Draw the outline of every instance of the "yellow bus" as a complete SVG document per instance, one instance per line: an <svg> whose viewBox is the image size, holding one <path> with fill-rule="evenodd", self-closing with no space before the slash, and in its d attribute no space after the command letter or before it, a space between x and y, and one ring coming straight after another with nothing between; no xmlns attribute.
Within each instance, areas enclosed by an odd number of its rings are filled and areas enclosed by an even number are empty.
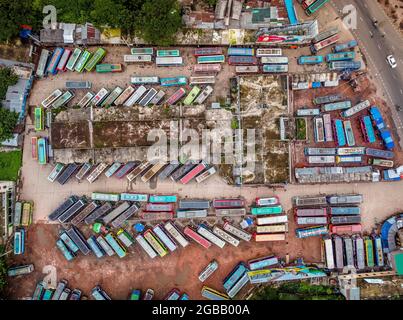
<svg viewBox="0 0 403 320"><path fill-rule="evenodd" d="M153 233L150 229L144 233L144 237L147 241L158 254L161 257L163 257L168 254L168 250L167 249L162 243Z"/></svg>

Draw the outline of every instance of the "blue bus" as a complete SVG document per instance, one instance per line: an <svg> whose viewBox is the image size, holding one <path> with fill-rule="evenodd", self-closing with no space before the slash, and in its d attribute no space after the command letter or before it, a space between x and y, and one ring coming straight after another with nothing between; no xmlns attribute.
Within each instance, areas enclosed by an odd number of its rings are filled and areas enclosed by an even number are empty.
<svg viewBox="0 0 403 320"><path fill-rule="evenodd" d="M357 46L358 44L359 43L355 40L351 40L351 41L344 43L335 45L333 48L333 52L337 53L342 51L351 49Z"/></svg>
<svg viewBox="0 0 403 320"><path fill-rule="evenodd" d="M172 77L164 78L160 78L160 85L163 86L169 87L172 86L178 86L187 85L187 78L183 76L180 76L176 77Z"/></svg>
<svg viewBox="0 0 403 320"><path fill-rule="evenodd" d="M104 250L102 248L97 241L94 235L92 235L86 240L89 246L94 253L97 258L102 258L105 254Z"/></svg>
<svg viewBox="0 0 403 320"><path fill-rule="evenodd" d="M346 138L344 132L343 121L338 119L334 120L335 136L338 146L341 147L346 145Z"/></svg>
<svg viewBox="0 0 403 320"><path fill-rule="evenodd" d="M59 47L55 49L51 58L48 64L46 71L49 75L49 73L55 75L57 72L57 67L65 49Z"/></svg>
<svg viewBox="0 0 403 320"><path fill-rule="evenodd" d="M354 59L355 57L355 52L353 51L349 51L351 52L345 52L333 53L329 54L326 56L326 60L327 62L342 61L349 61Z"/></svg>
<svg viewBox="0 0 403 320"><path fill-rule="evenodd" d="M105 237L105 239L115 252L120 258L122 258L126 256L126 249L123 247L112 233L108 233Z"/></svg>
<svg viewBox="0 0 403 320"><path fill-rule="evenodd" d="M61 239L58 239L56 242L56 244L59 249L63 254L67 261L69 261L73 260L76 255L68 249L64 243Z"/></svg>
<svg viewBox="0 0 403 320"><path fill-rule="evenodd" d="M371 143L375 143L376 141L374 130L370 116L365 116L363 117L362 117L360 122L361 126L361 128L365 141Z"/></svg>
<svg viewBox="0 0 403 320"><path fill-rule="evenodd" d="M79 250L79 248L64 231L60 236L60 238L68 248L69 249L74 253L77 253Z"/></svg>
<svg viewBox="0 0 403 320"><path fill-rule="evenodd" d="M152 203L176 203L177 201L177 196L173 195L150 195L149 198L149 202Z"/></svg>
<svg viewBox="0 0 403 320"><path fill-rule="evenodd" d="M227 292L228 291L241 279L241 277L248 271L249 271L245 264L242 262L235 266L235 267L227 276L223 281L223 286Z"/></svg>
<svg viewBox="0 0 403 320"><path fill-rule="evenodd" d="M323 56L320 56L317 55L313 56L300 56L298 59L298 64L302 65L305 64L319 64L323 62Z"/></svg>
<svg viewBox="0 0 403 320"><path fill-rule="evenodd" d="M17 230L14 235L14 254L17 255L24 254L25 250L25 230L23 229L19 229L21 230Z"/></svg>
<svg viewBox="0 0 403 320"><path fill-rule="evenodd" d="M254 56L255 54L255 52L253 48L245 48L229 47L228 50L228 56Z"/></svg>

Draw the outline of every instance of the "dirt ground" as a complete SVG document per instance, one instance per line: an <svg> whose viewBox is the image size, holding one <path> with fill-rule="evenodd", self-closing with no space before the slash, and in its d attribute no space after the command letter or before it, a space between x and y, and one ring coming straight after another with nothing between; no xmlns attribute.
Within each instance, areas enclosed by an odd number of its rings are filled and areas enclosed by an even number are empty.
<svg viewBox="0 0 403 320"><path fill-rule="evenodd" d="M389 17L398 30L403 34L403 1L401 0L377 0L381 5L384 9L386 13Z"/></svg>

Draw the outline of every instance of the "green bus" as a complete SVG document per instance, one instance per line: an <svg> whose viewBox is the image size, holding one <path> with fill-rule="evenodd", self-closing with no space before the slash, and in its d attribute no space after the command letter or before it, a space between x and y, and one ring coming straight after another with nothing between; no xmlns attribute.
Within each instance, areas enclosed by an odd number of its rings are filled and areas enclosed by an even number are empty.
<svg viewBox="0 0 403 320"><path fill-rule="evenodd" d="M44 112L42 107L36 107L34 110L34 125L35 131L43 131L44 129Z"/></svg>
<svg viewBox="0 0 403 320"><path fill-rule="evenodd" d="M178 50L157 50L157 57L179 57L180 55L180 51Z"/></svg>
<svg viewBox="0 0 403 320"><path fill-rule="evenodd" d="M83 71L86 64L90 58L92 54L89 51L85 50L78 61L77 62L76 66L75 66L74 70L81 73Z"/></svg>
<svg viewBox="0 0 403 320"><path fill-rule="evenodd" d="M197 62L198 64L209 63L207 64L214 63L224 63L225 61L225 56L223 55L215 55L211 56L201 56L197 57Z"/></svg>
<svg viewBox="0 0 403 320"><path fill-rule="evenodd" d="M131 48L131 55L153 55L154 51L154 49L152 48Z"/></svg>
<svg viewBox="0 0 403 320"><path fill-rule="evenodd" d="M76 48L73 53L70 57L67 63L66 68L67 69L71 71L74 71L74 67L80 56L82 52L80 49Z"/></svg>
<svg viewBox="0 0 403 320"><path fill-rule="evenodd" d="M184 102L185 105L191 105L196 98L198 94L199 94L201 90L198 86L194 86L192 90L189 93L185 99Z"/></svg>
<svg viewBox="0 0 403 320"><path fill-rule="evenodd" d="M372 239L369 238L365 238L365 249L367 266L370 267L374 267L374 254L373 243Z"/></svg>
<svg viewBox="0 0 403 320"><path fill-rule="evenodd" d="M279 206L265 207L252 207L251 210L252 215L258 215L275 214L281 214L283 211L283 209L281 205L277 205Z"/></svg>
<svg viewBox="0 0 403 320"><path fill-rule="evenodd" d="M104 58L106 54L106 50L102 48L98 48L92 57L85 66L85 70L89 72L93 70L98 63Z"/></svg>

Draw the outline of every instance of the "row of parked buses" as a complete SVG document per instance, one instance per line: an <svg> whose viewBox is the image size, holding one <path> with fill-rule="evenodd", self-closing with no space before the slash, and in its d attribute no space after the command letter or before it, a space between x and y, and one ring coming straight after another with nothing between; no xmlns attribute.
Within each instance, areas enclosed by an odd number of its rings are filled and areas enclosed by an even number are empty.
<svg viewBox="0 0 403 320"><path fill-rule="evenodd" d="M166 163L159 162L154 164L148 161L140 162L131 161L126 163L116 162L109 165L105 163L93 164L89 163L79 164L73 163L67 164L57 163L47 177L50 182L57 182L63 185L74 177L81 182L84 179L91 183L95 182L102 174L108 178L114 177L120 179L127 178L128 182L133 182L136 178L140 178L142 182L146 183L153 178L160 180L164 180L168 178L175 182L186 184L192 181L199 183L204 181L216 173L215 167L209 165L203 161L199 162L191 162L183 164L178 162ZM47 142L46 138L39 138L32 142L35 147L35 153L33 149L33 155L39 158L39 164L46 164L48 158ZM42 142L45 144L43 147Z"/></svg>

